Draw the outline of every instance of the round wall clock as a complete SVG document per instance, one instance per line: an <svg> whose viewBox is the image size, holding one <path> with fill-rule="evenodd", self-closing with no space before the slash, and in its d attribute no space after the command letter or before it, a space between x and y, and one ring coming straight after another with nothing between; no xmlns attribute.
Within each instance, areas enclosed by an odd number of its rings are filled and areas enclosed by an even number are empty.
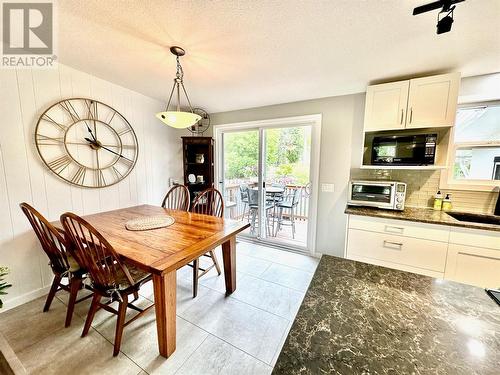
<svg viewBox="0 0 500 375"><path fill-rule="evenodd" d="M47 108L40 117L35 128L35 142L37 150L42 160L47 167L60 178L71 184L83 187L98 188L109 186L117 183L125 178L132 170L136 163L138 155L138 142L134 131L129 122L118 111L103 103L89 98L73 98L63 100Z"/></svg>

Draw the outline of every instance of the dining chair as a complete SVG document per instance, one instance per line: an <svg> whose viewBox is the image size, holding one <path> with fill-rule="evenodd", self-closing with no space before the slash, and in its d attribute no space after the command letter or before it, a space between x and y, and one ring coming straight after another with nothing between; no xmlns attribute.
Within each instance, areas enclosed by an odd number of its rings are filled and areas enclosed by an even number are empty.
<svg viewBox="0 0 500 375"><path fill-rule="evenodd" d="M191 200L189 191L187 187L183 185L175 185L168 191L164 199L161 206L165 208L180 210L185 211L189 211Z"/></svg>
<svg viewBox="0 0 500 375"><path fill-rule="evenodd" d="M292 229L292 237L294 240L296 231L295 226L295 209L299 202L300 194L302 189L297 187L290 193L285 195L282 201L277 202L278 214L278 221L275 236L281 229L283 225L290 225ZM289 224L285 222L283 211L288 209L290 212L287 220Z"/></svg>
<svg viewBox="0 0 500 375"><path fill-rule="evenodd" d="M72 213L61 214L61 222L68 237L72 244L75 257L88 271L91 277L94 294L81 337L85 337L88 333L96 312L101 308L117 316L113 356L117 356L120 350L123 331L124 327L137 319L154 306L153 304L144 309L137 307L131 303L139 298L138 292L142 284L152 280L152 275L132 265L125 265L120 257L104 237L92 225L82 218ZM125 322L127 306L139 312L133 317ZM114 309L110 305L114 301L118 301L118 310ZM135 299L129 303L129 297L132 293ZM101 298L110 298L105 303L101 303Z"/></svg>
<svg viewBox="0 0 500 375"><path fill-rule="evenodd" d="M256 226L256 219L258 215L258 190L254 189L249 189L248 194L248 198L250 213L250 221L251 225L250 230L253 235L255 232ZM274 201L265 199L265 212L266 216L265 219L265 223L268 236L272 234L270 228L270 215L274 207Z"/></svg>
<svg viewBox="0 0 500 375"><path fill-rule="evenodd" d="M224 203L222 195L216 188L209 188L199 194L193 203L192 212L202 214L219 217L222 218L224 213ZM218 275L221 275L221 271L215 252L212 250L202 255L211 259L212 263L208 268L200 268L200 257L194 260L193 263L187 265L193 268L193 298L197 297L198 285L198 280L212 269L215 267Z"/></svg>
<svg viewBox="0 0 500 375"><path fill-rule="evenodd" d="M65 327L70 326L74 310L75 304L93 296L91 294L82 298L77 300L78 291L83 288L91 289L83 283L87 275L85 268L80 266L73 256L70 253L67 239L64 232L51 225L45 217L28 203L24 202L20 204L20 208L27 217L40 243L42 248L48 257L50 266L54 275L52 283L42 312L47 312L50 308L52 302L57 292L63 290L69 293L69 297L65 322ZM66 285L62 282L65 277L68 281Z"/></svg>

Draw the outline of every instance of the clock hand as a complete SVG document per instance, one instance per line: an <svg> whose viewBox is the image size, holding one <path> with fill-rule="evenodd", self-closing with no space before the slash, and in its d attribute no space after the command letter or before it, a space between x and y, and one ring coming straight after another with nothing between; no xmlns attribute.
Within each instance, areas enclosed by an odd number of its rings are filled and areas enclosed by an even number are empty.
<svg viewBox="0 0 500 375"><path fill-rule="evenodd" d="M96 140L93 140L87 137L84 138L84 139L92 144L98 145Z"/></svg>
<svg viewBox="0 0 500 375"><path fill-rule="evenodd" d="M114 151L104 146L100 145L100 147L118 156L127 160L132 161L132 160L126 157L121 154Z"/></svg>
<svg viewBox="0 0 500 375"><path fill-rule="evenodd" d="M84 121L88 131L92 137L95 142L97 141L97 140L88 124L86 123L88 122Z"/></svg>

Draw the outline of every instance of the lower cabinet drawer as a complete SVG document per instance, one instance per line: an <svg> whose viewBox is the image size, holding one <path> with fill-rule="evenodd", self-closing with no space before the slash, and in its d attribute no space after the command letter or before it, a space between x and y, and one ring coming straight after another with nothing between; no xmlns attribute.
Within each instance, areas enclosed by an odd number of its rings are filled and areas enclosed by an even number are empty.
<svg viewBox="0 0 500 375"><path fill-rule="evenodd" d="M488 249L466 245L450 244L449 246L445 278L456 281L468 284L482 287L497 288L500 286L500 250Z"/></svg>
<svg viewBox="0 0 500 375"><path fill-rule="evenodd" d="M349 229L348 233L347 250L347 257L353 256L383 261L443 273L445 269L448 243L440 242L422 239L398 236L355 229Z"/></svg>

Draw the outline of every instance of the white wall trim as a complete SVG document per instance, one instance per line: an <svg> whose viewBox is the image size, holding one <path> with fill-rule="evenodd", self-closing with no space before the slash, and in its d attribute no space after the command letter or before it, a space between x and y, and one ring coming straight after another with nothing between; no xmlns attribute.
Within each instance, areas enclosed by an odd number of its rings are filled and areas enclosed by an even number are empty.
<svg viewBox="0 0 500 375"><path fill-rule="evenodd" d="M215 172L217 187L222 179L220 168L223 155L223 146L220 141L224 132L265 128L274 128L300 126L311 126L311 166L310 170L311 194L314 198L310 200L308 227L308 238L306 248L312 256L315 256L316 249L317 227L318 200L319 196L319 180L320 158L322 114L311 114L309 115L278 118L214 125L215 151Z"/></svg>
<svg viewBox="0 0 500 375"><path fill-rule="evenodd" d="M50 288L50 285L37 289L19 296L17 296L11 299L6 301L0 311L0 313L7 311L25 303L26 303L43 296L47 294Z"/></svg>

